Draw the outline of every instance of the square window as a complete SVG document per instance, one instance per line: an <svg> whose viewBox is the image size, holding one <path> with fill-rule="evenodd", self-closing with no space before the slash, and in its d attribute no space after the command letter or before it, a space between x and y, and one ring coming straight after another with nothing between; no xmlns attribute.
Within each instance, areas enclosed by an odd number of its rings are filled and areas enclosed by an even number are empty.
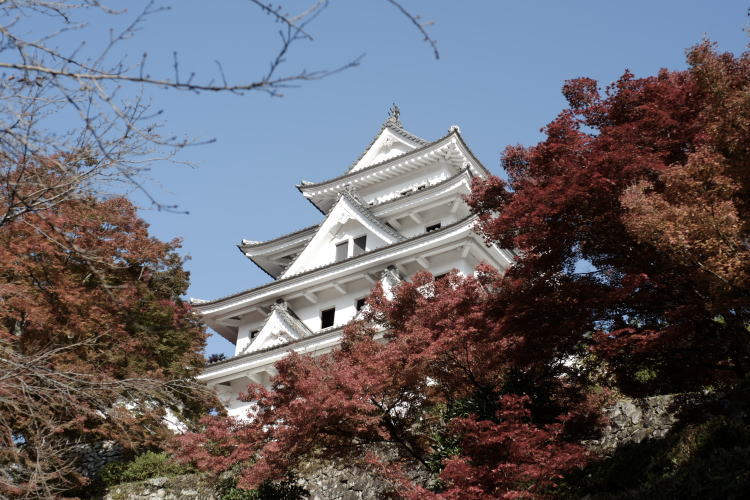
<svg viewBox="0 0 750 500"><path fill-rule="evenodd" d="M365 305L366 303L366 298L361 298L356 300L356 310L360 312Z"/></svg>
<svg viewBox="0 0 750 500"><path fill-rule="evenodd" d="M335 312L335 308L336 307L321 311L321 327L322 329L330 327L334 325Z"/></svg>
<svg viewBox="0 0 750 500"><path fill-rule="evenodd" d="M354 239L353 241L354 245L354 255L360 255L364 253L366 249L366 235Z"/></svg>
<svg viewBox="0 0 750 500"><path fill-rule="evenodd" d="M254 339L258 336L259 332L259 330L254 330L250 332L250 338L251 340Z"/></svg>
<svg viewBox="0 0 750 500"><path fill-rule="evenodd" d="M439 222L428 226L425 228L426 232L429 232L437 230L441 228L441 223Z"/></svg>
<svg viewBox="0 0 750 500"><path fill-rule="evenodd" d="M348 257L348 241L336 244L336 262L344 260Z"/></svg>

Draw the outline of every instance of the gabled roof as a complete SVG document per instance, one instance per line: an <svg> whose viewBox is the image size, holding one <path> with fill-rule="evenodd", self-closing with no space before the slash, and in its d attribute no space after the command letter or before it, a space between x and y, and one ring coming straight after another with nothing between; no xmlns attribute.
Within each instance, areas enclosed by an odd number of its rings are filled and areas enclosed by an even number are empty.
<svg viewBox="0 0 750 500"><path fill-rule="evenodd" d="M285 301L281 300L271 306L271 311L265 320L259 331L257 336L246 349L244 352L251 352L258 350L299 340L312 334L312 332L289 308Z"/></svg>
<svg viewBox="0 0 750 500"><path fill-rule="evenodd" d="M297 185L297 189L317 208L324 213L329 209L333 196L347 185L363 188L378 182L378 178L383 179L383 174L387 178L419 168L431 152L444 150L451 156L463 157L467 160L453 165L457 171L468 166L472 174L482 177L492 175L477 158L464 142L457 127L452 127L449 133L435 141L413 150L357 170L349 171L342 175L317 183L307 182Z"/></svg>
<svg viewBox="0 0 750 500"><path fill-rule="evenodd" d="M403 128L400 118L400 109L394 104L389 111L389 115L387 119L382 125L371 141L357 159L346 169L346 173L351 172L363 159L387 129L398 137L405 139L416 147L426 145L430 142L412 134Z"/></svg>
<svg viewBox="0 0 750 500"><path fill-rule="evenodd" d="M423 240L431 240L460 226L470 226L478 218L475 216L470 216L454 223L428 233L426 232L408 239L405 239L396 243L368 251L363 254L351 257L341 261L329 263L318 267L301 272L292 276L286 277L222 297L210 300L192 299L191 303L194 309L200 313L202 309L212 308L219 304L250 294L254 294L263 290L283 285L285 283L299 279L315 273L337 267L350 267L352 263L360 260L364 260L381 253L391 251L403 245L415 244Z"/></svg>
<svg viewBox="0 0 750 500"><path fill-rule="evenodd" d="M451 132L432 142L426 143L422 146L418 148L398 156L391 158L385 160L356 171L349 169L343 174L333 178L318 182L305 182L295 186L302 192L309 189L340 181L348 177L353 177L361 175L377 169L390 163L396 162L404 157L417 154L425 151L449 137L453 133Z"/></svg>
<svg viewBox="0 0 750 500"><path fill-rule="evenodd" d="M311 254L315 252L318 245L329 233L334 232L336 226L342 225L352 218L356 220L383 240L389 245L402 240L406 238L389 226L383 223L368 210L357 198L356 192L350 190L339 193L337 202L329 212L324 220L319 226L315 235L307 243L305 247L289 265L279 277L286 278L307 270L302 267Z"/></svg>

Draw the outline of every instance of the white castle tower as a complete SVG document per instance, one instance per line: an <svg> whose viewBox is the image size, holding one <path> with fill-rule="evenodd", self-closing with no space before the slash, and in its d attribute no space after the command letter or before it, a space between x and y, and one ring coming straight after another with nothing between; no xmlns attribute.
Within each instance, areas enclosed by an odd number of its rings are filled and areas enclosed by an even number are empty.
<svg viewBox="0 0 750 500"><path fill-rule="evenodd" d="M194 308L208 325L236 346L235 356L209 365L199 379L215 389L231 415L242 416L248 404L236 400L251 382L267 384L274 373L273 364L291 351L316 355L330 351L340 343L343 326L355 317L375 284L381 280L386 290L419 271L427 270L438 278L453 269L468 276L482 260L503 270L512 263L512 252L487 245L472 229L475 220L461 197L470 192L471 177L486 177L490 174L464 143L457 126L451 127L448 134L430 143L403 130L398 108L394 104L387 119L363 154L339 177L316 183L303 181L297 188L324 216L319 224L264 242L243 240L239 247L245 255L275 280L237 294L209 301L193 301Z"/></svg>

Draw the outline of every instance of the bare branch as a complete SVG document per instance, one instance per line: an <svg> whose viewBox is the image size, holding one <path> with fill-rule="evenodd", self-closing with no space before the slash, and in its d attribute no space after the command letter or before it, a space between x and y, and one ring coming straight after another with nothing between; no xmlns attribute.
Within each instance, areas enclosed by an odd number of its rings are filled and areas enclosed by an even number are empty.
<svg viewBox="0 0 750 500"><path fill-rule="evenodd" d="M425 41L430 45L434 53L435 59L439 59L439 53L437 47L437 42L426 32L426 26L429 26L433 24L432 22L423 23L419 21L419 16L413 15L401 5L401 3L395 0L385 0L395 6L403 15L407 17L411 22L420 32L423 36Z"/></svg>

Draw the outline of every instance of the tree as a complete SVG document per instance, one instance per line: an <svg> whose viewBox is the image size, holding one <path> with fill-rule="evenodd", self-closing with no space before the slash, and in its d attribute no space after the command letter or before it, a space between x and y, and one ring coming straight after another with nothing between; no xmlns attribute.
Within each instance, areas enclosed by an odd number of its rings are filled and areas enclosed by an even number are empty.
<svg viewBox="0 0 750 500"><path fill-rule="evenodd" d="M239 485L250 488L282 477L305 461L319 459L358 463L390 480L400 495L414 498L432 495L423 486L410 480L406 470L417 468L440 476L444 498L532 497L543 493L562 472L586 462L586 451L570 439L581 434L579 425L589 414L590 402L564 363L544 363L556 348L532 357L525 342L526 332L520 332L502 319L509 316L501 289L505 282L492 268L482 267L477 277L463 278L454 273L436 282L426 272L397 287L393 300L387 300L379 286L370 297L366 320L348 325L340 351L317 357L290 355L275 366L279 372L270 389L252 385L244 399L256 403L251 421L216 416L206 420L206 431L179 437L178 455L201 468L218 473L241 464L245 468Z"/></svg>
<svg viewBox="0 0 750 500"><path fill-rule="evenodd" d="M137 189L159 210L174 210L151 193L142 176L156 159L173 160L180 149L201 142L164 134L159 110L151 110L147 92L151 90L183 91L191 94L264 92L279 97L285 89L306 81L321 79L359 64L361 56L332 69L285 71L286 58L295 45L304 41L312 41L308 24L329 5L327 0L314 0L299 14L288 14L283 7L257 0L250 1L280 26L277 52L270 52L270 66L259 70L257 78L238 82L226 74L219 60L212 77L182 68L176 50L173 65L165 68L149 64L147 53L136 59L126 53L126 45L151 18L169 8L150 0L128 3L127 8L106 0L15 0L0 3L0 69L4 71L0 86L0 153L3 158L0 179L4 184L0 209L0 225L29 211L51 207L83 190L92 189L108 194ZM45 178L46 185L27 173L27 163L43 157L48 164L58 158L71 159L74 153L81 161L61 161L53 166L59 175ZM394 0L387 0L418 29L438 57L435 41L425 31L428 26ZM90 23L98 30L104 22L111 25L108 42L100 45L86 43L87 39L100 39L101 33L90 34Z"/></svg>
<svg viewBox="0 0 750 500"><path fill-rule="evenodd" d="M135 207L123 198L100 199L82 193L51 208L11 220L0 230L0 261L4 262L0 282L0 468L0 492L33 498L51 496L87 481L77 471L77 458L72 450L76 444L113 440L129 449L161 443L169 433L163 419L167 410L189 419L216 405L210 393L191 379L203 368L204 329L181 298L188 285L188 273L182 269L182 259L175 253L180 241L164 243L148 235L147 224L137 217ZM37 177L47 176L46 161L40 160ZM63 160L51 159L51 165Z"/></svg>
<svg viewBox="0 0 750 500"><path fill-rule="evenodd" d="M750 55L717 54L707 41L688 51L689 70L677 72L662 70L657 76L637 79L628 71L601 96L595 81L583 78L567 82L563 90L571 106L546 128L547 139L532 148L508 147L502 162L510 178L507 184L498 178L474 185L473 208L481 218L481 231L489 241L519 250L520 256L510 275L525 281L547 280L557 301L575 301L582 310L590 311L590 321L577 324L570 333L597 332L593 350L608 361L622 389L637 394L698 389L708 385L731 383L748 374L749 297L748 266L748 134ZM590 290L581 294L581 284Z"/></svg>

